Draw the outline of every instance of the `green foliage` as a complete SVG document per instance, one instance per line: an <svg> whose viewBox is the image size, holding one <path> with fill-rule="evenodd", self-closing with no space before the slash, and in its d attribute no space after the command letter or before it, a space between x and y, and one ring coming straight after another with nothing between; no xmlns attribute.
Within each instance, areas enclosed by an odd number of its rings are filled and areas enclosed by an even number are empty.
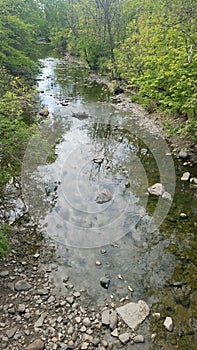
<svg viewBox="0 0 197 350"><path fill-rule="evenodd" d="M8 240L9 230L9 226L7 224L3 225L0 229L0 259L5 259L7 256L9 252L9 245Z"/></svg>
<svg viewBox="0 0 197 350"><path fill-rule="evenodd" d="M0 6L1 10L0 17L0 65L6 67L8 71L14 75L21 75L31 78L34 74L37 66L34 61L37 56L37 47L36 42L37 38L41 33L40 24L41 10L37 2L30 0L17 0L13 1L9 0L0 0Z"/></svg>
<svg viewBox="0 0 197 350"><path fill-rule="evenodd" d="M34 91L31 89L25 86L19 78L13 78L8 74L6 73L5 69L0 69L0 75L1 81L0 90L1 94L0 101L0 137L1 141L0 150L0 186L9 181L12 176L16 176L20 174L21 162L28 141L31 135L31 131L32 127L27 124L24 120L27 110L31 107L34 95Z"/></svg>

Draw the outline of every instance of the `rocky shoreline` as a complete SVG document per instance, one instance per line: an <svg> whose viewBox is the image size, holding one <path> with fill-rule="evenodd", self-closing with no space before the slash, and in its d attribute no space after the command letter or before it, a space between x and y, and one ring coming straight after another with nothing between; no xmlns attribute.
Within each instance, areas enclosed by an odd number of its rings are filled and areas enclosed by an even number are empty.
<svg viewBox="0 0 197 350"><path fill-rule="evenodd" d="M139 327L143 321L147 322L151 313L148 305L143 300L135 302L127 296L118 302L111 299L100 306L90 304L85 290L79 290L69 282L69 276L65 276L64 281L66 291L62 296L55 293L55 286L50 277L51 266L41 264L41 256L39 252L39 243L37 247L37 252L31 250L24 230L18 232L16 227L11 236L11 248L8 260L0 262L0 292L1 296L0 317L0 337L1 349L12 350L53 350L60 349L65 350L82 349L133 349L137 343L144 347L147 339ZM173 329L173 324L171 318L162 318L163 326L170 333ZM161 320L160 314L155 313L150 316ZM152 334L150 341L154 341L156 334ZM47 249L53 249L49 244Z"/></svg>

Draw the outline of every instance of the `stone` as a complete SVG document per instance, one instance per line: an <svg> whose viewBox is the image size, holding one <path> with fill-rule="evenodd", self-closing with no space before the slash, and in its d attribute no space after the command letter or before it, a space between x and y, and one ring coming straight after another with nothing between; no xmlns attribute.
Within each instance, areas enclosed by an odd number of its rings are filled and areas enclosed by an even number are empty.
<svg viewBox="0 0 197 350"><path fill-rule="evenodd" d="M94 263L98 266L101 266L103 264L99 261L97 261Z"/></svg>
<svg viewBox="0 0 197 350"><path fill-rule="evenodd" d="M145 341L144 336L139 334L139 335L134 336L133 339L134 343L144 343Z"/></svg>
<svg viewBox="0 0 197 350"><path fill-rule="evenodd" d="M91 322L89 318L87 317L85 318L84 318L82 322L85 327L89 327L91 324Z"/></svg>
<svg viewBox="0 0 197 350"><path fill-rule="evenodd" d="M87 342L83 342L81 345L80 349L83 350L84 350L88 349L89 345Z"/></svg>
<svg viewBox="0 0 197 350"><path fill-rule="evenodd" d="M102 277L100 280L100 284L103 288L108 289L110 284L110 279L106 277Z"/></svg>
<svg viewBox="0 0 197 350"><path fill-rule="evenodd" d="M8 330L6 330L6 334L9 339L13 337L15 334L17 330L17 327L14 327Z"/></svg>
<svg viewBox="0 0 197 350"><path fill-rule="evenodd" d="M7 270L2 270L4 271L0 271L0 277L5 277L9 276L9 271Z"/></svg>
<svg viewBox="0 0 197 350"><path fill-rule="evenodd" d="M190 173L189 172L185 172L185 174L184 172L181 178L181 181L188 181L190 177Z"/></svg>
<svg viewBox="0 0 197 350"><path fill-rule="evenodd" d="M113 310L110 314L110 328L112 331L116 328L118 320L117 313L117 312Z"/></svg>
<svg viewBox="0 0 197 350"><path fill-rule="evenodd" d="M46 319L47 314L45 313L43 313L35 323L34 326L34 328L38 328L42 327L45 317Z"/></svg>
<svg viewBox="0 0 197 350"><path fill-rule="evenodd" d="M162 194L162 198L167 200L172 201L172 197L170 193L166 191Z"/></svg>
<svg viewBox="0 0 197 350"><path fill-rule="evenodd" d="M18 307L18 312L22 314L23 313L25 312L26 306L25 304L19 304Z"/></svg>
<svg viewBox="0 0 197 350"><path fill-rule="evenodd" d="M20 280L16 282L15 285L15 290L20 291L26 291L30 289L31 287L31 285L25 280Z"/></svg>
<svg viewBox="0 0 197 350"><path fill-rule="evenodd" d="M37 294L43 296L48 295L49 291L46 289L38 289L36 293Z"/></svg>
<svg viewBox="0 0 197 350"><path fill-rule="evenodd" d="M96 348L100 342L100 339L96 337L94 339L93 337L92 343Z"/></svg>
<svg viewBox="0 0 197 350"><path fill-rule="evenodd" d="M74 300L74 297L72 296L68 297L67 296L66 300L69 304L73 304Z"/></svg>
<svg viewBox="0 0 197 350"><path fill-rule="evenodd" d="M24 350L44 350L44 343L41 339L37 339L34 341L26 347L25 348Z"/></svg>
<svg viewBox="0 0 197 350"><path fill-rule="evenodd" d="M120 307L116 308L116 310L118 314L122 319L130 328L134 330L138 328L138 327L146 318L149 314L150 310L149 307L144 301L140 300L136 303L131 302Z"/></svg>
<svg viewBox="0 0 197 350"><path fill-rule="evenodd" d="M190 177L190 183L192 184L197 185L197 178L196 177L192 177L191 179Z"/></svg>
<svg viewBox="0 0 197 350"><path fill-rule="evenodd" d="M47 117L49 114L49 112L48 108L44 108L40 110L39 115L42 116Z"/></svg>
<svg viewBox="0 0 197 350"><path fill-rule="evenodd" d="M165 191L165 190L164 186L160 183L155 183L155 184L148 188L148 193L152 195L158 196L162 196Z"/></svg>
<svg viewBox="0 0 197 350"><path fill-rule="evenodd" d="M119 335L119 339L121 342L121 343L125 344L129 342L130 338L130 334L126 332L124 333L123 333Z"/></svg>
<svg viewBox="0 0 197 350"><path fill-rule="evenodd" d="M114 332L111 332L111 335L114 337L118 337L118 329L117 328L112 331Z"/></svg>
<svg viewBox="0 0 197 350"><path fill-rule="evenodd" d="M110 312L107 308L107 310L104 310L102 313L102 324L105 325L109 325L110 323Z"/></svg>
<svg viewBox="0 0 197 350"><path fill-rule="evenodd" d="M164 325L165 329L169 331L170 332L174 331L173 330L173 322L171 317L167 316L164 322Z"/></svg>
<svg viewBox="0 0 197 350"><path fill-rule="evenodd" d="M100 164L103 162L104 158L105 157L99 156L97 158L96 156L93 160L95 163Z"/></svg>
<svg viewBox="0 0 197 350"><path fill-rule="evenodd" d="M55 297L53 295L49 297L47 301L47 303L53 303L55 301Z"/></svg>
<svg viewBox="0 0 197 350"><path fill-rule="evenodd" d="M180 217L184 219L187 218L187 214L183 213L180 213Z"/></svg>
<svg viewBox="0 0 197 350"><path fill-rule="evenodd" d="M179 158L184 159L186 159L188 157L188 153L187 150L181 149L181 151L179 153Z"/></svg>
<svg viewBox="0 0 197 350"><path fill-rule="evenodd" d="M111 200L112 198L112 194L109 190L105 188L106 189L104 189L100 192L96 198L96 203L101 204L105 203Z"/></svg>

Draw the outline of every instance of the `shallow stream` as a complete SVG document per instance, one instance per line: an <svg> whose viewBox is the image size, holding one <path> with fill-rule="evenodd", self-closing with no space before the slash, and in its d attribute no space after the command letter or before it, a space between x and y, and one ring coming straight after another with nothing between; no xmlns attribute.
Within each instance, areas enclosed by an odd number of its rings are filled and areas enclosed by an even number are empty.
<svg viewBox="0 0 197 350"><path fill-rule="evenodd" d="M189 338L194 343L196 326L195 321L196 311L196 248L195 244L196 222L196 188L185 182L179 181L183 172L189 170L192 176L196 176L195 169L184 167L180 161L173 158L167 143L153 122L135 106L131 109L122 109L113 102L106 85L98 83L89 77L89 71L81 65L66 59L47 58L42 60L43 67L37 81L42 107L49 109L49 115L41 121L36 133L29 143L24 160L22 179L23 196L33 219L48 240L54 243L57 251L58 261L52 273L59 294L64 292L64 278L69 275L70 281L80 289L86 289L89 296L89 303L101 303L105 300L112 301L127 296L132 300L144 299L151 307L153 311L174 317L177 333L179 349L186 349L184 344ZM163 183L166 191L171 194L173 201L159 197L148 196L147 188L157 182ZM112 198L103 204L98 204L95 199L104 188L111 192ZM108 276L111 282L108 292L99 285L101 276ZM143 326L151 334L154 330L154 321ZM169 337L168 349L173 345L174 339ZM180 217L180 213L186 213L185 219ZM161 345L164 338L161 331Z"/></svg>

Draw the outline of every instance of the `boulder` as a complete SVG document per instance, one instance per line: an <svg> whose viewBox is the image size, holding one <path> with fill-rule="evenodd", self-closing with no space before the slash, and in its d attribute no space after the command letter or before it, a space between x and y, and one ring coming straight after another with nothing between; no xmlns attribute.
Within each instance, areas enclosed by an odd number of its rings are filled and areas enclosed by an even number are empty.
<svg viewBox="0 0 197 350"><path fill-rule="evenodd" d="M122 319L130 328L134 330L138 328L138 327L146 318L149 314L150 310L148 305L142 300L139 300L138 303L135 303L131 302L120 307L116 308L116 310L118 314Z"/></svg>

